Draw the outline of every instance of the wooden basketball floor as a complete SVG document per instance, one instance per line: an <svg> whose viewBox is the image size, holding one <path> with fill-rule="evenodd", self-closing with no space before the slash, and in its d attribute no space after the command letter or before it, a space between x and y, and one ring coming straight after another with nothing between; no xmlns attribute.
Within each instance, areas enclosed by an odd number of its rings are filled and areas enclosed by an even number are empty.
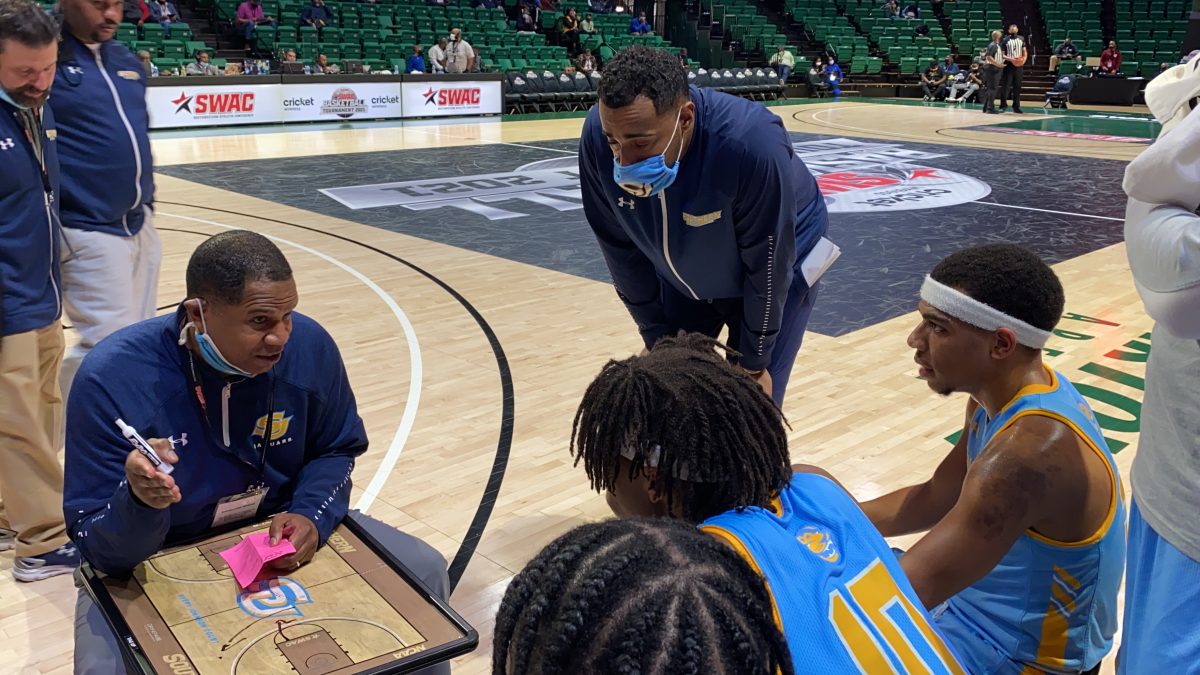
<svg viewBox="0 0 1200 675"><path fill-rule="evenodd" d="M545 543L572 527L610 515L566 454L572 417L585 387L607 358L629 355L640 347L634 327L609 284L333 217L159 173L157 222L165 246L158 303L165 308L182 298L185 261L203 237L231 228L253 229L275 238L296 269L301 310L323 323L341 347L373 446L357 465L352 505L426 540L452 559L467 536L500 452L508 450L507 466L482 536L450 602L482 633L479 650L456 661L455 673L488 673L493 616L509 580ZM916 321L914 293L900 316L834 337L809 332L795 367L786 404L794 461L823 465L862 499L925 478L950 447L945 438L961 422L963 398L939 399L917 378L905 337ZM1150 323L1132 286L1123 244L1117 243L1056 264L1067 290L1067 311L1086 318L1064 319L1048 363L1083 385L1113 440L1128 444L1116 455L1126 484L1134 451ZM305 128L205 135L163 134L153 140L158 167L268 159L287 183L290 160L373 152L467 147L505 153L542 141L577 138L582 119ZM999 150L1065 157L1129 160L1146 145L1115 141L998 134L968 129L985 123L978 111L843 101L772 108L793 132ZM0 672L70 673L75 592L69 576L27 585L12 581L12 552L0 555ZM1083 233L1097 221L1065 214L1062 225ZM362 163L344 185L371 183L372 166ZM988 123L1012 122L1008 115L986 118ZM1098 214L1114 223L1122 212ZM838 240L845 250L862 242Z"/></svg>

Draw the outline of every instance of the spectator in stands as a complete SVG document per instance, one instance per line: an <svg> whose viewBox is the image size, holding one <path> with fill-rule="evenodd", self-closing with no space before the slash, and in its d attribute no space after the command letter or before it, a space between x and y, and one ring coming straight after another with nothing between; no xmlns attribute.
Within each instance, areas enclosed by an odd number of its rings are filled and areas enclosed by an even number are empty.
<svg viewBox="0 0 1200 675"><path fill-rule="evenodd" d="M920 19L920 10L917 4L914 2L906 5L901 11L902 18L909 19Z"/></svg>
<svg viewBox="0 0 1200 675"><path fill-rule="evenodd" d="M584 48L576 60L576 64L579 71L589 75L596 70L597 66L596 58L592 54L590 49Z"/></svg>
<svg viewBox="0 0 1200 675"><path fill-rule="evenodd" d="M536 25L529 8L523 5L516 21L516 31L522 33L532 33L536 31Z"/></svg>
<svg viewBox="0 0 1200 675"><path fill-rule="evenodd" d="M645 12L643 11L638 13L638 16L631 20L630 29L630 33L636 35L652 33L650 26L647 22Z"/></svg>
<svg viewBox="0 0 1200 675"><path fill-rule="evenodd" d="M1050 58L1049 73L1055 74L1060 63L1064 61L1073 60L1078 64L1082 64L1082 57L1078 49L1072 42L1071 37L1065 37L1063 42L1056 46Z"/></svg>
<svg viewBox="0 0 1200 675"><path fill-rule="evenodd" d="M283 61L289 63L293 63L297 62L297 53L292 49L287 49L284 53L284 57Z"/></svg>
<svg viewBox="0 0 1200 675"><path fill-rule="evenodd" d="M930 101L941 100L945 94L945 84L947 80L947 76L941 65L935 60L930 60L928 67L920 74L920 82L924 94L923 101Z"/></svg>
<svg viewBox="0 0 1200 675"><path fill-rule="evenodd" d="M974 64L978 64L981 68L987 63L986 58L986 54L987 48L985 47L980 49L978 54L973 58L972 63Z"/></svg>
<svg viewBox="0 0 1200 675"><path fill-rule="evenodd" d="M578 54L579 48L579 20L575 9L571 8L559 19L559 39L561 45L567 47L568 55L572 58Z"/></svg>
<svg viewBox="0 0 1200 675"><path fill-rule="evenodd" d="M424 74L426 70L425 58L422 54L422 45L418 44L413 46L413 53L408 59L405 68L405 73L416 74Z"/></svg>
<svg viewBox="0 0 1200 675"><path fill-rule="evenodd" d="M446 72L447 56L447 42L446 38L440 38L436 44L430 49L429 58L429 73L438 74Z"/></svg>
<svg viewBox="0 0 1200 675"><path fill-rule="evenodd" d="M1108 47L1101 54L1100 59L1099 74L1107 76L1116 76L1120 74L1123 57L1115 41L1110 41Z"/></svg>
<svg viewBox="0 0 1200 675"><path fill-rule="evenodd" d="M900 9L897 0L888 0L881 8L884 12L886 17L893 20L900 18Z"/></svg>
<svg viewBox="0 0 1200 675"><path fill-rule="evenodd" d="M332 14L328 8L324 5L324 0L312 0L311 4L305 8L301 16L300 24L316 28L319 39L323 37L323 29L332 22Z"/></svg>
<svg viewBox="0 0 1200 675"><path fill-rule="evenodd" d="M558 11L557 3L553 0L538 0L538 5L539 9L546 11Z"/></svg>
<svg viewBox="0 0 1200 675"><path fill-rule="evenodd" d="M329 64L328 59L326 54L322 53L317 55L312 69L314 74L337 74L340 70L339 66Z"/></svg>
<svg viewBox="0 0 1200 675"><path fill-rule="evenodd" d="M832 90L834 96L841 96L840 83L844 78L843 72L838 64L836 55L830 54L829 61L824 70L824 78Z"/></svg>
<svg viewBox="0 0 1200 675"><path fill-rule="evenodd" d="M965 78L954 83L951 87L950 95L947 100L954 103L965 102L981 88L983 84L981 65L979 62L972 62L969 69L965 74ZM959 91L964 92L959 96Z"/></svg>
<svg viewBox="0 0 1200 675"><path fill-rule="evenodd" d="M470 44L461 38L461 29L457 27L451 29L449 44L445 52L446 56L445 73L458 73L471 72L474 59L474 52Z"/></svg>
<svg viewBox="0 0 1200 675"><path fill-rule="evenodd" d="M579 30L581 34L592 35L597 33L593 20L592 14L588 13L584 17L580 24Z"/></svg>
<svg viewBox="0 0 1200 675"><path fill-rule="evenodd" d="M779 76L781 84L785 84L790 76L795 65L794 56L788 51L784 45L779 45L775 54L772 55L769 61L769 65L775 68Z"/></svg>
<svg viewBox="0 0 1200 675"><path fill-rule="evenodd" d="M947 77L947 86L958 80L963 78L958 77L961 73L959 66L955 62L952 54L946 54L942 64L942 68Z"/></svg>
<svg viewBox="0 0 1200 675"><path fill-rule="evenodd" d="M688 53L686 48L681 48L678 54L679 59L682 67L686 69L690 68L689 67L689 60Z"/></svg>
<svg viewBox="0 0 1200 675"><path fill-rule="evenodd" d="M138 50L137 57L142 64L148 77L159 77L159 68L152 62L150 54L147 50Z"/></svg>
<svg viewBox="0 0 1200 675"><path fill-rule="evenodd" d="M469 70L466 72L477 73L486 72L486 68L482 54L482 51L477 47L473 48L474 55Z"/></svg>
<svg viewBox="0 0 1200 675"><path fill-rule="evenodd" d="M186 76L213 76L224 75L223 71L211 63L209 55L206 51L198 51L195 55L195 59L193 63L188 63L185 70Z"/></svg>
<svg viewBox="0 0 1200 675"><path fill-rule="evenodd" d="M245 50L248 55L255 50L257 45L257 30L259 26L267 26L274 29L275 23L273 17L265 15L260 0L245 0L238 7L236 18L236 25L245 40Z"/></svg>
<svg viewBox="0 0 1200 675"><path fill-rule="evenodd" d="M144 0L124 0L123 22L142 26L146 20L150 18L150 11L149 7Z"/></svg>
<svg viewBox="0 0 1200 675"><path fill-rule="evenodd" d="M149 6L152 19L164 27L164 38L170 39L171 29L171 24L179 21L178 13L174 5L168 0L157 0Z"/></svg>
<svg viewBox="0 0 1200 675"><path fill-rule="evenodd" d="M914 31L914 36L920 38L930 39L930 29L928 25L923 23L917 26Z"/></svg>
<svg viewBox="0 0 1200 675"><path fill-rule="evenodd" d="M808 85L815 91L823 91L829 88L829 84L825 77L825 66L821 57L817 57L811 66L808 75Z"/></svg>

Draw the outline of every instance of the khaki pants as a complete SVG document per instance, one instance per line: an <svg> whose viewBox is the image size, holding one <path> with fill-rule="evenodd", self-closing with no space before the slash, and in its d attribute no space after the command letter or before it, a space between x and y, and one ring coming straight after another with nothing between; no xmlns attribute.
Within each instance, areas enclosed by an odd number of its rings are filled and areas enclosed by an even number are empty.
<svg viewBox="0 0 1200 675"><path fill-rule="evenodd" d="M144 206L145 221L140 231L132 237L64 228L62 234L64 243L61 263L63 303L64 312L78 333L80 340L65 354L59 378L64 401L68 400L72 381L83 359L97 343L119 329L155 316L161 255L161 246L159 236L153 225L153 211Z"/></svg>
<svg viewBox="0 0 1200 675"><path fill-rule="evenodd" d="M0 493L3 497L7 523L0 519L0 525L16 531L16 555L21 557L41 555L55 550L67 543L62 507L63 499L63 470L58 458L58 451L63 441L64 408L58 378L64 351L64 338L61 324L57 321L44 329L0 337Z"/></svg>

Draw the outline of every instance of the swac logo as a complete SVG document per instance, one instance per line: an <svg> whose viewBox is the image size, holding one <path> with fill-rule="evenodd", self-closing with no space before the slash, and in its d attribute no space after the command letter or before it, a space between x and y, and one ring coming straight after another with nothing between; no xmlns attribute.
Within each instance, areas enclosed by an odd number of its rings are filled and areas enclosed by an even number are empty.
<svg viewBox="0 0 1200 675"><path fill-rule="evenodd" d="M816 526L809 525L802 528L797 538L799 542L819 558L829 563L836 563L840 558L840 553L834 543L831 535L825 530Z"/></svg>
<svg viewBox="0 0 1200 675"><path fill-rule="evenodd" d="M249 113L253 113L255 104L255 94L251 92L243 92L200 94L189 96L182 90L180 96L170 102L176 106L176 114L186 111L195 117L208 116L224 116Z"/></svg>
<svg viewBox="0 0 1200 675"><path fill-rule="evenodd" d="M286 435L289 427L292 416L284 412L274 412L272 416L271 435L270 440L276 440ZM253 436L260 437L264 435L267 416L263 414L256 422Z"/></svg>
<svg viewBox="0 0 1200 675"><path fill-rule="evenodd" d="M312 604L312 599L305 586L288 577L277 578L254 583L238 595L237 600L238 606L249 615L256 618L276 618L288 616L304 616L298 605Z"/></svg>
<svg viewBox="0 0 1200 675"><path fill-rule="evenodd" d="M424 95L426 105L435 105L439 107L453 107L476 106L480 104L481 96L481 89L477 87L449 88L436 89L431 87Z"/></svg>

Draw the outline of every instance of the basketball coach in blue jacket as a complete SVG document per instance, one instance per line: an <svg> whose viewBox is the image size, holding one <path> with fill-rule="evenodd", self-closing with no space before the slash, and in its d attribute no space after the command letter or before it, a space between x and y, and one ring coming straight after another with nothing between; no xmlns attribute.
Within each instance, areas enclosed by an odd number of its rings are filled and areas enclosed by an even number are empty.
<svg viewBox="0 0 1200 675"><path fill-rule="evenodd" d="M800 272L800 263L826 233L827 211L815 180L795 151L780 119L760 104L729 95L690 87L678 61L666 51L637 46L624 49L606 64L599 88L599 101L586 120L579 145L580 178L585 215L600 244L617 291L636 322L646 348L662 337L686 329L715 337L728 325L730 346L741 352L740 363L780 405L817 293Z"/></svg>
<svg viewBox="0 0 1200 675"><path fill-rule="evenodd" d="M61 219L64 250L62 269L64 311L80 338L64 356L61 378L64 396L68 396L72 380L85 354L100 341L120 328L156 315L161 244L153 223L154 185L144 67L125 46L113 39L123 15L123 0L60 0L57 7L63 27L53 94L48 103L58 123L58 141L62 175Z"/></svg>
<svg viewBox="0 0 1200 675"><path fill-rule="evenodd" d="M308 563L349 511L352 469L369 444L341 356L331 336L315 321L295 311L298 295L290 266L278 248L262 234L236 230L210 237L195 250L186 269L187 297L175 313L143 321L114 333L84 358L68 402L64 510L69 533L84 560L106 574L124 576L161 549L243 521L271 518L270 534L290 541L297 551L271 563L283 575ZM80 590L76 606L75 675L110 675L121 671L117 639L89 595ZM445 596L448 584L445 560L429 544L362 515L359 520L373 536L437 594ZM119 418L136 428L175 469L169 476L159 472L123 438L114 421ZM427 672L449 672L448 663Z"/></svg>

